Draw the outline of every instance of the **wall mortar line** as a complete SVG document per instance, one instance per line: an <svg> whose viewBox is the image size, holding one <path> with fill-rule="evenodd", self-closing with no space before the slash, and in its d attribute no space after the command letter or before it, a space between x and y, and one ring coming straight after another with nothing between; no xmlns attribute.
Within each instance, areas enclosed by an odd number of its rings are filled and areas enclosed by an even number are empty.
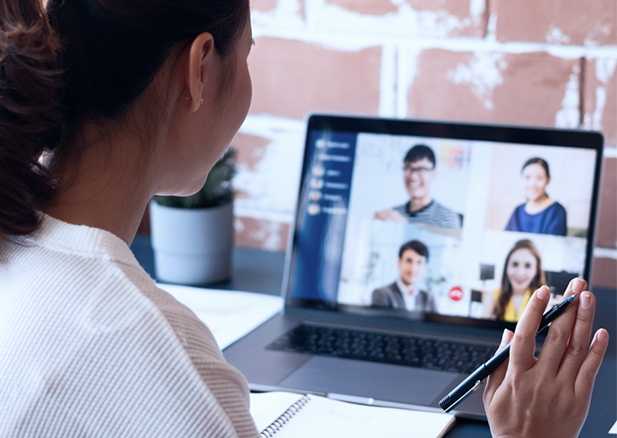
<svg viewBox="0 0 617 438"><path fill-rule="evenodd" d="M579 88L579 127L583 127L585 112L585 90L586 70L585 72L586 66L586 58L581 56L580 63Z"/></svg>
<svg viewBox="0 0 617 438"><path fill-rule="evenodd" d="M484 30L483 39L487 39L487 38L489 34L489 23L491 11L490 6L491 1L489 0L485 0L485 10L484 14L485 18Z"/></svg>

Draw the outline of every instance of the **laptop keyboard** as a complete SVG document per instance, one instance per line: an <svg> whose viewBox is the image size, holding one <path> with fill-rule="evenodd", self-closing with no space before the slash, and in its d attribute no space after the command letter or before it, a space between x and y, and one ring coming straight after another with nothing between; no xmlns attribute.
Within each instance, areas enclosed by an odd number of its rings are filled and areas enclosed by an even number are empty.
<svg viewBox="0 0 617 438"><path fill-rule="evenodd" d="M266 347L267 349L323 356L344 358L455 372L470 373L492 356L497 348L493 346L478 345L411 336L385 334L366 331L304 325L300 325L276 340Z"/></svg>

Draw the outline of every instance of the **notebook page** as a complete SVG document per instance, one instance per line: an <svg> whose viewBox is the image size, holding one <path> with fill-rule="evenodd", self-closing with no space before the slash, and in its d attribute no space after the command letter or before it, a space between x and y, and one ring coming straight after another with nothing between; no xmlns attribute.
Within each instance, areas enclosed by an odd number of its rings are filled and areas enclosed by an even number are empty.
<svg viewBox="0 0 617 438"><path fill-rule="evenodd" d="M200 320L206 324L212 333L220 349L222 350L244 336L280 311L283 306L283 298L258 293L224 290L207 289L178 285L158 283L157 286L169 293L180 302L192 310Z"/></svg>
<svg viewBox="0 0 617 438"><path fill-rule="evenodd" d="M351 436L357 438L383 436L391 438L437 438L442 436L451 426L454 422L454 416L449 414L436 413L370 406L348 403L317 396L310 396L310 401L304 406L276 433L276 437L311 438L318 436L322 438L339 438L343 436ZM290 399L292 403L302 397L294 394ZM258 426L258 430L264 430Z"/></svg>
<svg viewBox="0 0 617 438"><path fill-rule="evenodd" d="M258 432L264 429L275 420L293 404L303 397L303 394L299 394L290 392L278 392L256 393L250 393L250 412L255 422Z"/></svg>

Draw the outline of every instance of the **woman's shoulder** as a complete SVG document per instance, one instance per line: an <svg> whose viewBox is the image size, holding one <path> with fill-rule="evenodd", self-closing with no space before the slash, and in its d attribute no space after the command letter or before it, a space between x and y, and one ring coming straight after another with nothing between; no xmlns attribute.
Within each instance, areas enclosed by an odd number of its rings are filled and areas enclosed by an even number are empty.
<svg viewBox="0 0 617 438"><path fill-rule="evenodd" d="M563 220L566 216L566 210L564 206L556 201L554 201L544 209L536 215L540 217L547 218L551 221L559 220Z"/></svg>
<svg viewBox="0 0 617 438"><path fill-rule="evenodd" d="M566 209L565 208L562 204L557 201L554 201L548 208L547 206L547 210L552 210L553 212L566 213Z"/></svg>
<svg viewBox="0 0 617 438"><path fill-rule="evenodd" d="M153 316L159 331L167 332L173 342L178 341L192 359L199 356L202 361L207 357L207 362L225 362L214 337L208 327L196 316L194 312L157 284L144 271L143 274L130 272L129 278L137 293L144 309Z"/></svg>
<svg viewBox="0 0 617 438"><path fill-rule="evenodd" d="M167 342L176 343L185 339L200 339L200 349L215 361L223 360L212 334L193 312L159 287L155 282L132 257L128 248L119 248L103 239L84 248L66 241L58 244L59 236L49 239L45 232L20 244L5 245L7 263L0 267L0 276L15 280L3 282L0 289L8 291L6 297L27 314L34 312L38 306L46 307L48 318L62 318L66 325L80 326L84 320L92 330L110 332L129 332L140 338L166 338ZM73 336L84 337L76 327ZM191 349L195 346L187 344L182 347ZM32 266L40 267L33 270Z"/></svg>
<svg viewBox="0 0 617 438"><path fill-rule="evenodd" d="M524 203L517 205L514 209L512 215L517 215L521 213L526 213L525 210L526 203Z"/></svg>

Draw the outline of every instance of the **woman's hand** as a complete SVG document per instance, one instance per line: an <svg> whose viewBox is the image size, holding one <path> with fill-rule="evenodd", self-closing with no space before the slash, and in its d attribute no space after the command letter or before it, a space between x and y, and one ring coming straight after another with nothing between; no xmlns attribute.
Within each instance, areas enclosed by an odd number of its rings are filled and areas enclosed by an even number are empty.
<svg viewBox="0 0 617 438"><path fill-rule="evenodd" d="M550 297L549 289L544 285L533 294L513 334L508 331L504 332L501 349L513 338L509 359L492 373L488 380L484 395L484 404L493 437L558 438L577 437L587 416L595 379L608 344L608 333L603 328L597 331L588 349L595 309L595 298L592 293L585 291L586 283L583 279L574 279L567 288L565 298L575 293L579 295L551 325L539 358L534 356L536 346L535 335Z"/></svg>

